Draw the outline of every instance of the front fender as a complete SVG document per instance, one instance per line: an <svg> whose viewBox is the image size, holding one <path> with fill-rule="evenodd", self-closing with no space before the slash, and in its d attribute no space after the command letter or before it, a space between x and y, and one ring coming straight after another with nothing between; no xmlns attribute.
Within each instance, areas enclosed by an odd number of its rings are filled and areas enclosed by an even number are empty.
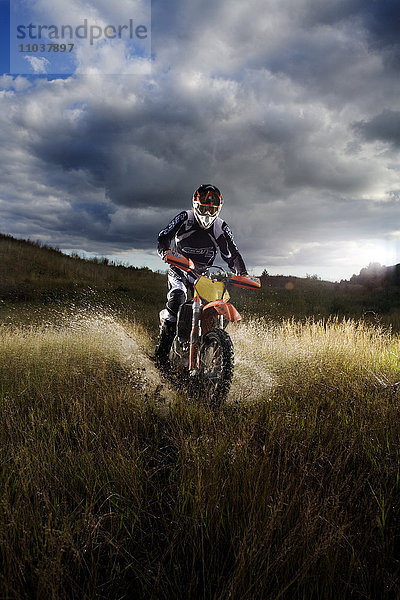
<svg viewBox="0 0 400 600"><path fill-rule="evenodd" d="M209 303L203 307L203 314L210 310L215 310L219 315L223 315L224 318L230 321L235 322L241 320L241 316L234 306L230 303L224 302L222 300L218 300Z"/></svg>

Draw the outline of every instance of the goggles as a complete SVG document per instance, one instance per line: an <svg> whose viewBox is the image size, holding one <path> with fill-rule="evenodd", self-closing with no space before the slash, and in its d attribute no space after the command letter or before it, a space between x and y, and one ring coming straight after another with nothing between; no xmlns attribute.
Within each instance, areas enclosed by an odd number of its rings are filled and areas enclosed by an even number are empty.
<svg viewBox="0 0 400 600"><path fill-rule="evenodd" d="M208 215L209 216L215 216L219 211L221 207L209 204L203 204L197 201L195 204L196 209L199 215L204 216Z"/></svg>

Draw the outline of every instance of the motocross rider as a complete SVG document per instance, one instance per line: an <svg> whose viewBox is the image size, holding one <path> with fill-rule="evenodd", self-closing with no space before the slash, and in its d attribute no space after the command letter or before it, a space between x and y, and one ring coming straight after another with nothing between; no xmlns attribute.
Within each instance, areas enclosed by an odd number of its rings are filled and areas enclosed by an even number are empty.
<svg viewBox="0 0 400 600"><path fill-rule="evenodd" d="M161 231L158 236L158 254L163 260L173 241L173 249L192 260L197 272L204 272L207 267L212 266L218 250L230 269L237 275L247 275L247 270L228 226L219 216L223 201L222 195L218 188L210 184L202 184L194 193L192 199L192 210L183 211L173 218L166 228ZM181 305L186 301L188 288L192 290L196 277L174 266L168 270L168 290L166 307L162 313L163 321L155 354L157 362L161 365L166 363L169 351L175 334L178 311Z"/></svg>

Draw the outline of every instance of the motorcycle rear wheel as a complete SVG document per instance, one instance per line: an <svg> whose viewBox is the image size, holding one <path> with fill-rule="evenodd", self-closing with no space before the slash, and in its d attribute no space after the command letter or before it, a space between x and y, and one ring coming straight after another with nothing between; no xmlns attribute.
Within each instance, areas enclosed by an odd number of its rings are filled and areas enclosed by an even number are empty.
<svg viewBox="0 0 400 600"><path fill-rule="evenodd" d="M233 376L234 362L234 353L232 341L226 331L219 329L212 329L204 335L200 351L199 385L201 390L201 395L206 401L215 406L221 406L224 402L229 392Z"/></svg>

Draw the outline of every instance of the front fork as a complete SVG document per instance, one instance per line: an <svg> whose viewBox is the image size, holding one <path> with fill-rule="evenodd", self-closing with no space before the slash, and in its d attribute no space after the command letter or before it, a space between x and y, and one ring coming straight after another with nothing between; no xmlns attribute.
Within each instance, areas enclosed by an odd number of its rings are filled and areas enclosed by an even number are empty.
<svg viewBox="0 0 400 600"><path fill-rule="evenodd" d="M193 302L192 319L192 326L189 345L189 371L192 375L197 372L200 366L200 344L202 332L201 329L201 319L202 307L198 293L195 291ZM218 325L222 330L224 327L224 317L221 313L218 317Z"/></svg>
<svg viewBox="0 0 400 600"><path fill-rule="evenodd" d="M190 336L189 357L189 372L193 373L199 368L200 354L201 324L200 325L201 307L200 300L199 296L195 290L193 302L192 319L192 327Z"/></svg>

